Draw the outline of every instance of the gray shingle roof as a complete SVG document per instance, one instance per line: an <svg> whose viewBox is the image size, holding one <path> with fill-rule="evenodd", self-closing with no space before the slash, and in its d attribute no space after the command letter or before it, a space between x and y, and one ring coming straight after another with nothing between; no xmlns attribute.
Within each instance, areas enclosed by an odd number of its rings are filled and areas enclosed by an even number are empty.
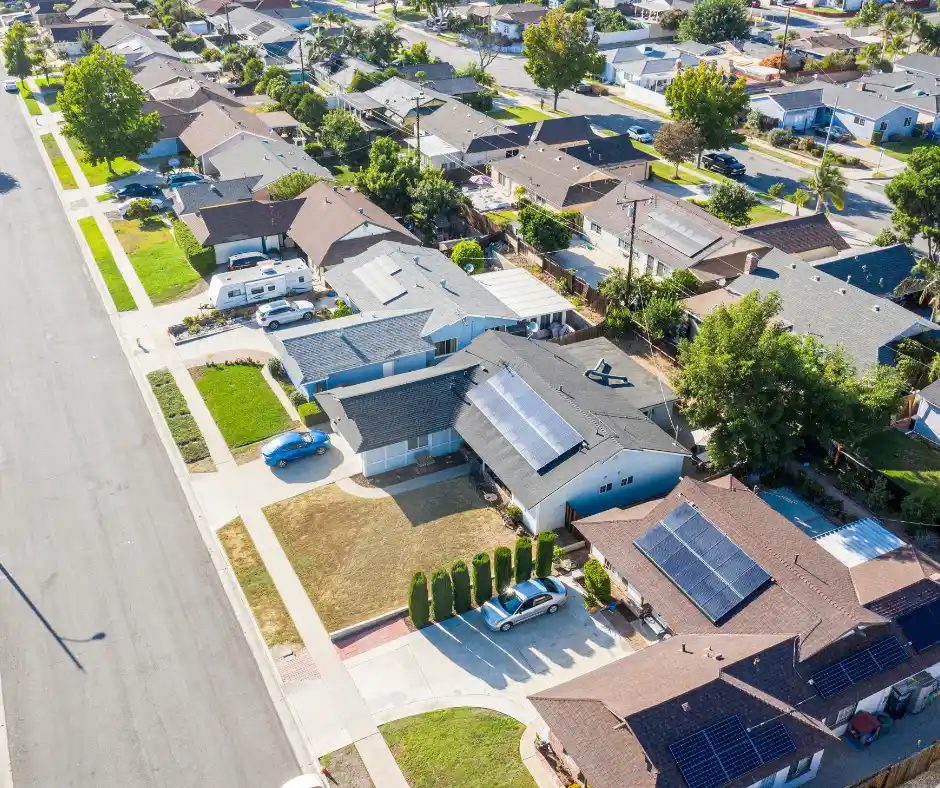
<svg viewBox="0 0 940 788"><path fill-rule="evenodd" d="M940 114L940 86L936 77L918 73L902 71L896 71L892 73L882 73L866 75L848 84L858 87L864 84L865 91L876 94L886 101L912 108L935 115Z"/></svg>
<svg viewBox="0 0 940 788"><path fill-rule="evenodd" d="M521 147L527 144L514 129L506 126L454 99L450 99L429 114L422 116L421 124L422 132L434 135L464 152L480 152Z"/></svg>
<svg viewBox="0 0 940 788"><path fill-rule="evenodd" d="M851 112L869 119L877 120L898 107L896 103L882 99L874 93L858 90L856 85L836 85L827 83L823 85L799 85L770 92L766 95L770 97L785 110L807 109L823 106L833 107L837 104L840 110Z"/></svg>
<svg viewBox="0 0 940 788"><path fill-rule="evenodd" d="M205 207L197 213L184 215L182 220L190 227L200 244L208 246L233 241L258 238L286 233L303 205L304 199L297 198L290 200L268 203L252 200L237 201Z"/></svg>
<svg viewBox="0 0 940 788"><path fill-rule="evenodd" d="M514 131L521 136L528 137L529 144L539 143L552 146L589 141L599 139L607 139L596 134L591 127L589 119L583 115L564 118L552 118L530 123L520 124L513 127Z"/></svg>
<svg viewBox="0 0 940 788"><path fill-rule="evenodd" d="M903 70L909 70L915 72L919 72L936 77L940 77L940 57L932 56L919 53L914 53L905 56L894 62L894 66Z"/></svg>
<svg viewBox="0 0 940 788"><path fill-rule="evenodd" d="M567 154L596 167L605 169L629 162L642 160L655 161L656 157L636 148L627 133L619 135L594 139L587 143L564 148Z"/></svg>
<svg viewBox="0 0 940 788"><path fill-rule="evenodd" d="M824 212L800 217L790 217L781 220L764 223L741 230L742 234L762 241L789 254L797 254L830 247L838 251L849 249L849 245L832 225Z"/></svg>
<svg viewBox="0 0 940 788"><path fill-rule="evenodd" d="M329 179L333 177L327 169L310 158L303 150L280 139L271 132L269 137L262 139L258 137L248 137L241 142L217 153L210 157L211 162L219 172L221 178L230 179L244 177L254 177L256 181L255 188L259 189L293 172L302 171L319 178Z"/></svg>
<svg viewBox="0 0 940 788"><path fill-rule="evenodd" d="M424 352L434 351L433 343L422 335L431 310L391 310L375 315L367 311L343 318L289 328L269 337L287 367L305 383L314 383L337 373Z"/></svg>
<svg viewBox="0 0 940 788"><path fill-rule="evenodd" d="M536 144L525 148L518 156L492 162L492 169L511 178L516 186L524 186L527 192L543 197L552 207L561 208L595 202L616 189L621 182L598 168L573 157L561 150Z"/></svg>
<svg viewBox="0 0 940 788"><path fill-rule="evenodd" d="M414 80L415 76L418 72L424 72L426 80L445 80L455 77L455 70L452 64L445 62L439 63L411 65L396 65L395 68L403 75L405 79Z"/></svg>
<svg viewBox="0 0 940 788"><path fill-rule="evenodd" d="M872 294L892 297L897 286L910 275L915 259L911 249L904 244L898 244L887 247L862 250L852 249L841 255L814 262L816 268L844 281L850 276L852 284Z"/></svg>
<svg viewBox="0 0 940 788"><path fill-rule="evenodd" d="M459 268L447 257L435 249L405 245L388 241L382 241L361 254L329 269L327 275L330 285L343 297L347 298L361 311L393 309L429 309L434 310L423 333L429 334L441 327L453 324L464 318L481 317L502 318L511 323L519 317L481 285ZM384 257L401 270L391 276L407 291L390 301L384 302L355 274L362 266Z"/></svg>
<svg viewBox="0 0 940 788"><path fill-rule="evenodd" d="M922 389L919 393L920 398L932 405L936 406L940 406L940 380L937 380Z"/></svg>
<svg viewBox="0 0 940 788"><path fill-rule="evenodd" d="M429 87L436 92L448 96L457 96L477 93L485 89L483 86L479 85L473 77L467 76L434 80L430 82Z"/></svg>
<svg viewBox="0 0 940 788"><path fill-rule="evenodd" d="M743 296L756 290L763 295L776 290L781 296L783 318L793 324L793 331L800 334L811 334L830 348L842 344L860 373L875 363L895 364L895 354L889 345L906 335L911 336L940 328L889 300L872 295L807 263L775 249L767 254L752 273L738 278L727 289Z"/></svg>
<svg viewBox="0 0 940 788"><path fill-rule="evenodd" d="M213 182L205 181L182 185L176 188L175 210L179 216L196 212L204 208L240 201L251 200L253 187L257 179L252 177L217 181Z"/></svg>

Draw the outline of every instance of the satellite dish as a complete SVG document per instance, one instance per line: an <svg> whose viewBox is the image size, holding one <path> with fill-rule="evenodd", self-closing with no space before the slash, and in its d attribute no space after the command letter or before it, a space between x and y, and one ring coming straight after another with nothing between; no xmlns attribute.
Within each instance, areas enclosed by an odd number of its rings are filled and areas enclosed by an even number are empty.
<svg viewBox="0 0 940 788"><path fill-rule="evenodd" d="M472 263L469 263L465 264L464 269L468 274L472 274L474 270L474 266Z"/></svg>

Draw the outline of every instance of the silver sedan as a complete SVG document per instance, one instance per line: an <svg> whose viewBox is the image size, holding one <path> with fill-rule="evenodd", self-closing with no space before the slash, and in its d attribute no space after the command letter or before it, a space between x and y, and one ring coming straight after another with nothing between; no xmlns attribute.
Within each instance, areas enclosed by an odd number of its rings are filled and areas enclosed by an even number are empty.
<svg viewBox="0 0 940 788"><path fill-rule="evenodd" d="M487 601L482 607L482 617L487 626L494 631L507 631L517 624L545 613L554 614L567 600L567 589L561 582L553 578L545 577L525 581L507 589L497 596Z"/></svg>

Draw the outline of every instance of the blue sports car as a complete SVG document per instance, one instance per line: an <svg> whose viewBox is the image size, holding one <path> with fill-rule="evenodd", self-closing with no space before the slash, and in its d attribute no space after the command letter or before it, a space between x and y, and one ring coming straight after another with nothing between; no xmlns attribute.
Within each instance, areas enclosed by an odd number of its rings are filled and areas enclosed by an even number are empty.
<svg viewBox="0 0 940 788"><path fill-rule="evenodd" d="M261 455L267 465L283 468L291 461L313 455L324 455L330 446L330 439L326 433L318 431L309 432L289 432L276 437L261 447Z"/></svg>

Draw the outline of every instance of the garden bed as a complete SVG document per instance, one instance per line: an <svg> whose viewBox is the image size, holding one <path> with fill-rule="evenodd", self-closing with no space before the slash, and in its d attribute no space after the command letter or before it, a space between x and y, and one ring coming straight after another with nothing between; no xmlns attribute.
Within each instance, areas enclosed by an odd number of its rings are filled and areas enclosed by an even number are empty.
<svg viewBox="0 0 940 788"><path fill-rule="evenodd" d="M164 368L147 374L148 381L160 407L175 443L191 472L211 472L216 470L207 446L198 425L189 410L188 406L171 373Z"/></svg>
<svg viewBox="0 0 940 788"><path fill-rule="evenodd" d="M355 744L351 744L346 747L323 756L319 759L321 766L328 770L330 785L339 788L375 788L371 778L359 754Z"/></svg>

